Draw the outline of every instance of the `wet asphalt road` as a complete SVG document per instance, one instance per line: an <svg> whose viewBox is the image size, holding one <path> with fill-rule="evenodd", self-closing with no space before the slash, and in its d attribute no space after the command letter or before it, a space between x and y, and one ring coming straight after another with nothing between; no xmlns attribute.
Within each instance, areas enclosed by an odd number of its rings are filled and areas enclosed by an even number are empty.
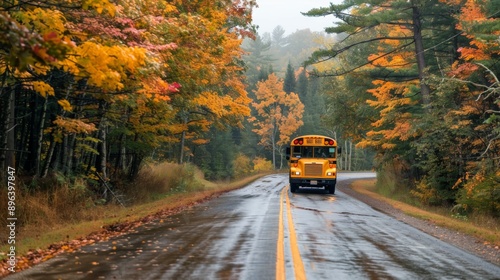
<svg viewBox="0 0 500 280"><path fill-rule="evenodd" d="M303 279L500 279L500 268L396 220L339 191L334 196L318 191L303 190L293 194L288 189L288 174L269 175L239 190L233 191L183 212L138 228L135 232L82 248L76 252L60 255L31 269L14 274L5 279ZM339 175L338 184L346 184L348 179L374 177L373 173L344 173Z"/></svg>

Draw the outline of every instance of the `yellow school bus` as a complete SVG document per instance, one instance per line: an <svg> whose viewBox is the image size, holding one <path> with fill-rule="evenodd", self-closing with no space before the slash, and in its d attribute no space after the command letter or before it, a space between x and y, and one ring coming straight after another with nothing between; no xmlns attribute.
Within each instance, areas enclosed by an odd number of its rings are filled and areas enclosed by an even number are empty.
<svg viewBox="0 0 500 280"><path fill-rule="evenodd" d="M335 194L335 190L337 175L337 142L333 138L320 135L304 135L294 138L291 142L290 147L286 147L286 157L290 164L289 180L291 192L296 192L300 187L309 188L323 188L331 194Z"/></svg>

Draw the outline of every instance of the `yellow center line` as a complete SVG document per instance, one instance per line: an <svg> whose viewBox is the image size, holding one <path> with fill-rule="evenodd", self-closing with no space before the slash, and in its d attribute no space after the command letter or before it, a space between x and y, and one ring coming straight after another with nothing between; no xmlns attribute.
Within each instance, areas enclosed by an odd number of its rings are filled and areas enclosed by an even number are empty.
<svg viewBox="0 0 500 280"><path fill-rule="evenodd" d="M287 193L290 186L286 186L281 192L280 197L280 214L279 218L278 239L277 250L276 273L276 279L282 280L285 279L285 269L284 262L285 264L284 253L284 246L283 213L283 196L286 196L286 206L287 212L288 228L290 235L289 239L290 243L295 279L300 280L305 280L306 276L304 267L298 246L296 234L293 222L289 197Z"/></svg>
<svg viewBox="0 0 500 280"><path fill-rule="evenodd" d="M279 221L278 234L277 249L276 272L276 280L282 280L286 279L284 252L284 248L283 217L283 198L286 188L283 188L280 195L280 202Z"/></svg>
<svg viewBox="0 0 500 280"><path fill-rule="evenodd" d="M293 219L292 217L289 197L287 194L286 196L287 212L287 216L289 228L290 236L290 243L294 267L295 279L300 280L305 280L306 276L304 267L298 246L297 241L295 230L293 223Z"/></svg>

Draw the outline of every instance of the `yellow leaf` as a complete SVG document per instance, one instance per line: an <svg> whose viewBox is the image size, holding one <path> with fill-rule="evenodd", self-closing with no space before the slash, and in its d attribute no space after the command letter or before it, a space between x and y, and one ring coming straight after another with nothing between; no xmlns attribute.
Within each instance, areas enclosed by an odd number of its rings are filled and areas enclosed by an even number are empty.
<svg viewBox="0 0 500 280"><path fill-rule="evenodd" d="M73 108L72 107L70 103L65 99L60 99L62 100L58 100L58 104L63 108L63 110L71 112Z"/></svg>
<svg viewBox="0 0 500 280"><path fill-rule="evenodd" d="M33 89L43 97L45 98L48 96L46 95L54 96L54 89L48 84L44 82L40 81L36 81L32 82Z"/></svg>

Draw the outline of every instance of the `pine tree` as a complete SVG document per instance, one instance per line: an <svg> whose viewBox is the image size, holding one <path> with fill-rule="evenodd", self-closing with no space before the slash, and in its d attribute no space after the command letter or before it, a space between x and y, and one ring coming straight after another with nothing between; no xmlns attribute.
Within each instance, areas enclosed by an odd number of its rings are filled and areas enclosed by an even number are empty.
<svg viewBox="0 0 500 280"><path fill-rule="evenodd" d="M287 66L287 68L285 76L283 90L287 93L295 92L296 80L294 70L290 62L289 62Z"/></svg>

